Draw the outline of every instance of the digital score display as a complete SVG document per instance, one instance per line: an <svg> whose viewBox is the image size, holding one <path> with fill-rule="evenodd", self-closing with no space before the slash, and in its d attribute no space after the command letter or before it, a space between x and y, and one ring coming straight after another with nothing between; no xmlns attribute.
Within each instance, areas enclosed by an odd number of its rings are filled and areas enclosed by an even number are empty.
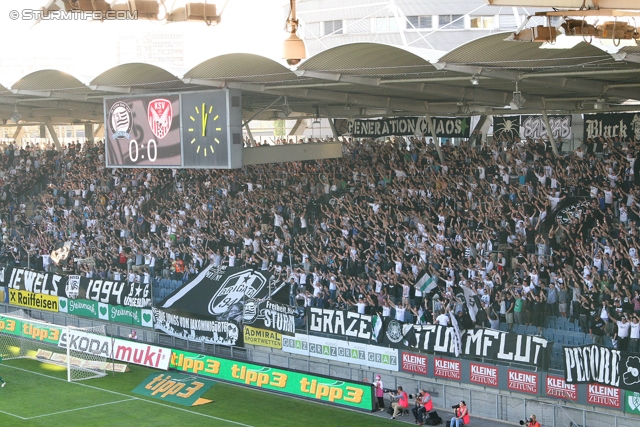
<svg viewBox="0 0 640 427"><path fill-rule="evenodd" d="M192 168L208 168L229 169L242 167L242 121L241 92L237 90L208 91L138 96L132 97L112 97L104 99L106 166L111 167Z"/></svg>

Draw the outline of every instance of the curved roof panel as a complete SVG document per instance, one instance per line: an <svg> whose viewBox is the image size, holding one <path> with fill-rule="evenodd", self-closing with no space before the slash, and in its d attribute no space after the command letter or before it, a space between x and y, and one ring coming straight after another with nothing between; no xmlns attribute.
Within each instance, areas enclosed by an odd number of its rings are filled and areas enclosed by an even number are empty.
<svg viewBox="0 0 640 427"><path fill-rule="evenodd" d="M511 33L500 33L477 39L457 48L440 58L439 62L454 63L461 63L471 65L479 65L497 68L520 69L535 69L559 67L599 65L607 64L612 65L616 62L609 54L585 42L582 42L570 49L540 49L541 43L507 41L503 40Z"/></svg>
<svg viewBox="0 0 640 427"><path fill-rule="evenodd" d="M15 90L48 91L63 91L69 93L90 92L90 89L79 80L71 75L58 70L40 70L31 73L21 78L10 87Z"/></svg>
<svg viewBox="0 0 640 427"><path fill-rule="evenodd" d="M227 54L211 58L195 66L185 74L184 78L222 80L257 83L277 83L297 80L297 76L289 69L274 60L254 54L238 53Z"/></svg>
<svg viewBox="0 0 640 427"><path fill-rule="evenodd" d="M116 66L105 71L93 79L90 84L97 86L115 86L134 87L152 89L182 89L186 86L176 75L160 67L154 65L142 63L129 63Z"/></svg>
<svg viewBox="0 0 640 427"><path fill-rule="evenodd" d="M326 71L337 71L361 75L382 76L405 74L413 74L436 71L433 65L427 60L413 53L398 47L374 43L354 43L339 46L326 50L306 60L298 69L303 70Z"/></svg>

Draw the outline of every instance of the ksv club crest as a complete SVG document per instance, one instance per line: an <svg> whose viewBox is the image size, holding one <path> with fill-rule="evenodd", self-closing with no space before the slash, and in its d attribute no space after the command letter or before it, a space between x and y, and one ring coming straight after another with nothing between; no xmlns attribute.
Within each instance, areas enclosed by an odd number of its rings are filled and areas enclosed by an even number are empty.
<svg viewBox="0 0 640 427"><path fill-rule="evenodd" d="M210 301L208 307L208 311L211 315L218 316L222 315L228 311L233 305L246 299L255 298L268 282L263 275L252 270L244 270L228 277L218 290Z"/></svg>
<svg viewBox="0 0 640 427"><path fill-rule="evenodd" d="M109 112L108 122L111 128L112 136L115 139L129 139L133 120L131 110L128 104L122 101L117 101L112 106Z"/></svg>
<svg viewBox="0 0 640 427"><path fill-rule="evenodd" d="M148 103L148 120L152 133L159 139L163 139L168 133L170 129L172 121L172 105L170 101L166 99L154 99Z"/></svg>

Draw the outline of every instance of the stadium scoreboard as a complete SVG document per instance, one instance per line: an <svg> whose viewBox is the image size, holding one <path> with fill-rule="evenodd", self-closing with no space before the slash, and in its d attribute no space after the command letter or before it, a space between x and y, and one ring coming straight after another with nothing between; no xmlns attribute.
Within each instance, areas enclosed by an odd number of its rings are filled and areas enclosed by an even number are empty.
<svg viewBox="0 0 640 427"><path fill-rule="evenodd" d="M197 168L226 169L241 168L243 164L242 157L243 142L242 135L242 121L241 90L225 89L221 90L150 95L108 97L104 99L105 153L107 167L150 168Z"/></svg>

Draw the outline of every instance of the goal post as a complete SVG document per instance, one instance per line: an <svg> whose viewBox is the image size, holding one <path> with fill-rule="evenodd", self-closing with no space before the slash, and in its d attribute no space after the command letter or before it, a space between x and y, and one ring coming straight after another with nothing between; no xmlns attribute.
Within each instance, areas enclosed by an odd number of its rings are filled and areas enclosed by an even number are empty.
<svg viewBox="0 0 640 427"><path fill-rule="evenodd" d="M27 358L64 367L67 372L67 378L69 382L106 376L108 366L106 355L97 348L89 346L71 346L72 340L99 341L104 340L106 334L104 326L85 328L78 328L67 326L60 326L30 318L23 310L0 315L0 358L7 360L23 358Z"/></svg>

